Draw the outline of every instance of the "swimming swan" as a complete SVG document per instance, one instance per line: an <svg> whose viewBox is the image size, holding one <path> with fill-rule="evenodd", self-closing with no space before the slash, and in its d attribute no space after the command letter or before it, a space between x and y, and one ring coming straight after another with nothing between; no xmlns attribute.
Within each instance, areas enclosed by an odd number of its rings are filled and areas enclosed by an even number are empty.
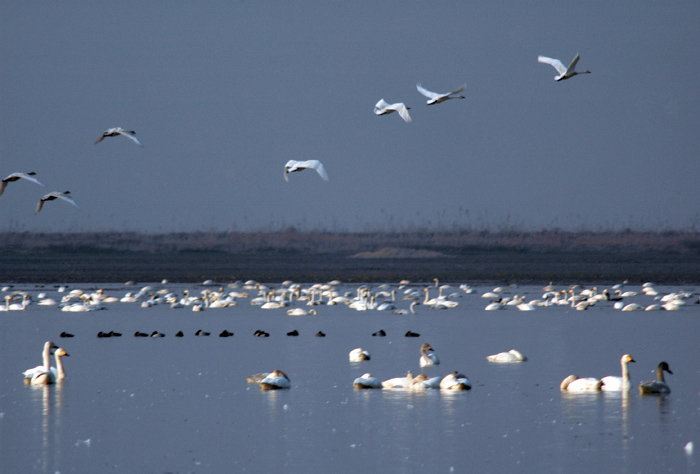
<svg viewBox="0 0 700 474"><path fill-rule="evenodd" d="M420 351L421 355L419 365L420 363L420 367L426 367L434 365L439 365L439 359L430 345L431 344L423 343L421 346Z"/></svg>
<svg viewBox="0 0 700 474"><path fill-rule="evenodd" d="M110 128L104 132L102 134L96 141L95 144L99 143L106 137L113 137L121 135L126 137L130 139L143 148L143 145L136 136L135 130L129 131L119 127L114 128Z"/></svg>
<svg viewBox="0 0 700 474"><path fill-rule="evenodd" d="M666 383L664 377L664 370L670 374L673 374L668 365L664 360L657 367L656 371L657 377L657 381L652 381L642 382L638 387L640 394L667 394L671 392L670 387Z"/></svg>
<svg viewBox="0 0 700 474"><path fill-rule="evenodd" d="M56 363L56 367L50 367L48 371L44 371L33 376L31 380L31 385L40 385L53 384L65 378L66 376L61 357L70 355L62 348L57 348L54 354Z"/></svg>
<svg viewBox="0 0 700 474"><path fill-rule="evenodd" d="M328 175L323 165L320 161L316 160L299 161L293 160L289 160L286 164L284 168L284 177L287 182L288 180L288 174L294 172L299 172L309 168L315 169L322 178L326 181L328 181Z"/></svg>
<svg viewBox="0 0 700 474"><path fill-rule="evenodd" d="M442 94L430 91L422 87L422 86L419 82L416 86L418 91L425 96L429 98L427 105L439 104L440 103L450 99L464 99L465 97L461 95L454 95L458 94L464 90L466 86L466 84L454 91L449 93Z"/></svg>
<svg viewBox="0 0 700 474"><path fill-rule="evenodd" d="M386 380L382 382L382 388L387 389L400 389L407 388L411 385L413 380L413 375L409 370L405 377L398 377Z"/></svg>
<svg viewBox="0 0 700 474"><path fill-rule="evenodd" d="M580 58L578 53L567 68L562 64L560 60L547 57L543 56L538 56L538 62L548 64L552 66L556 69L559 74L558 76L555 76L554 80L557 81L565 80L579 74L587 74L591 72L587 70L579 72L575 72L575 68Z"/></svg>
<svg viewBox="0 0 700 474"><path fill-rule="evenodd" d="M360 348L356 348L349 352L349 362L359 362L369 360L371 359L370 353Z"/></svg>
<svg viewBox="0 0 700 474"><path fill-rule="evenodd" d="M77 208L80 209L80 208L70 195L69 197L70 191L66 191L62 193L60 192L54 192L44 195L40 200L36 209L35 214L38 214L41 210L43 208L44 202L53 200L57 199L61 199L71 204Z"/></svg>
<svg viewBox="0 0 700 474"><path fill-rule="evenodd" d="M358 389L368 389L383 388L382 381L376 377L372 377L370 373L366 373L360 377L356 378L353 383L353 388Z"/></svg>
<svg viewBox="0 0 700 474"><path fill-rule="evenodd" d="M52 341L46 341L43 348L42 353L42 365L37 366L31 369L29 369L23 372L24 377L26 382L29 382L36 375L43 372L48 372L50 369L50 357L52 349L59 349Z"/></svg>
<svg viewBox="0 0 700 474"><path fill-rule="evenodd" d="M36 179L31 176L37 175L35 172L23 173L13 173L3 179L0 183L0 196L2 195L7 185L11 182L16 181L20 179L25 179L33 182L43 187L44 185Z"/></svg>
<svg viewBox="0 0 700 474"><path fill-rule="evenodd" d="M451 374L449 374L443 378L440 382L440 389L445 390L453 390L457 391L462 390L471 390L471 384L465 375L459 373L456 371Z"/></svg>
<svg viewBox="0 0 700 474"><path fill-rule="evenodd" d="M628 354L624 354L621 359L622 377L614 376L607 376L602 378L603 383L602 390L607 391L617 391L630 389L630 378L628 368L628 362L637 362Z"/></svg>
<svg viewBox="0 0 700 474"><path fill-rule="evenodd" d="M398 112L401 117L405 122L410 123L412 120L408 112L411 107L407 107L402 103L388 104L384 99L380 99L375 106L374 111L375 115L382 115L389 114L394 112Z"/></svg>
<svg viewBox="0 0 700 474"><path fill-rule="evenodd" d="M273 370L272 372L260 381L260 389L263 391L275 390L282 389L286 389L290 388L290 381L286 374L280 370Z"/></svg>
<svg viewBox="0 0 700 474"><path fill-rule="evenodd" d="M560 385L560 390L573 392L584 391L600 391L603 382L599 379L589 377L587 378L580 378L573 374L565 378Z"/></svg>
<svg viewBox="0 0 700 474"><path fill-rule="evenodd" d="M486 357L487 360L491 362L520 362L525 361L528 359L518 351L512 348L512 350L492 355Z"/></svg>

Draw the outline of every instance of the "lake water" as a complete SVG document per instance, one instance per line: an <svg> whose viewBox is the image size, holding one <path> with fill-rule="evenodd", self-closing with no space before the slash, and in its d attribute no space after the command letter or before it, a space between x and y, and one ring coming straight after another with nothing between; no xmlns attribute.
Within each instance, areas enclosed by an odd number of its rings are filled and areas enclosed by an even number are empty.
<svg viewBox="0 0 700 474"><path fill-rule="evenodd" d="M660 294L682 290L695 293L679 311L621 312L605 301L581 312L563 305L522 312L513 307L499 311L484 311L487 301L479 295L493 287L476 286L476 294L465 294L456 282L444 293L459 293L457 309L432 310L420 304L415 315L397 315L389 311L356 311L344 305L317 306L318 316L288 316L285 309L263 310L241 297L235 307L198 312L161 305L143 309L138 303L112 303L107 310L88 313L61 312L56 306L29 305L25 311L0 312L0 471L4 473L109 472L169 473L248 472L258 473L431 472L625 472L700 472L700 308L697 287L656 287ZM430 342L442 362L425 373L443 376L457 369L468 376L474 388L467 392L354 390L351 382L366 371L383 380L419 372L419 344ZM630 352L637 362L629 365L633 387L628 394L612 393L569 394L560 392L559 383L570 373L586 376L620 375L620 356ZM62 384L38 387L23 384L22 371L39 364L44 341L52 340L71 354L65 361L67 377ZM637 382L655 379L654 368L665 359L675 374L666 376L673 393L664 397L638 395ZM264 392L246 382L246 376L279 368L291 378L291 390ZM529 358L528 362L502 365L487 362L484 356L515 348ZM86 284L72 286L89 290L104 287L105 293L121 297L134 286ZM25 285L11 289L61 298L53 285ZM348 363L348 351L359 346L372 353L370 362ZM542 297L542 287L530 286L508 289L528 300ZM168 289L179 294L188 288L195 295L203 289L197 285L167 284ZM646 305L654 302L636 286L626 286L641 295L626 300ZM134 331L166 333L164 338L135 338ZM403 293L395 284L398 308L408 309ZM96 338L98 331L124 333L120 338ZM357 285L339 285L339 292L356 294ZM268 338L252 337L258 328L270 333ZM224 328L235 333L232 338L217 337ZM210 337L193 336L198 329L212 332ZM76 335L72 339L58 337L63 330ZM420 333L418 338L403 337L408 330ZM383 328L387 337L371 336ZM683 448L693 441L694 453ZM299 337L285 336L295 328ZM321 330L327 337L314 337Z"/></svg>

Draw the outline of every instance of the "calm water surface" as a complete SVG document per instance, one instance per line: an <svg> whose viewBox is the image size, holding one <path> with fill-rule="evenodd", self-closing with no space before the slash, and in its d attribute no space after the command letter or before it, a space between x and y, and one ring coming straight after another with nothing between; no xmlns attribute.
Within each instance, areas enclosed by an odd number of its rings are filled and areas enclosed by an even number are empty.
<svg viewBox="0 0 700 474"><path fill-rule="evenodd" d="M477 287L477 294L466 295L455 284L449 292L461 293L458 308L440 311L418 306L416 315L396 315L389 311L358 312L344 306L317 306L318 316L290 317L284 309L262 310L241 298L236 307L198 312L161 305L146 309L137 304L113 303L107 310L89 313L62 313L57 307L30 305L25 312L0 312L0 471L9 473L122 472L156 473L179 472L447 472L699 472L700 438L700 305L690 304L677 311L620 312L604 301L584 312L562 307L487 312L480 294L493 288ZM471 378L473 390L459 393L353 390L352 381L367 371L382 379L419 373L419 345L429 341L442 361L426 373L432 376L459 370ZM653 379L655 365L666 359L674 373L666 378L673 392L665 398L615 393L561 394L558 383L570 373L586 376L620 375L619 359L626 352L637 360L630 367L632 383ZM53 340L71 354L64 360L68 376L64 383L46 387L24 386L21 371L39 364L44 341ZM277 368L284 370L293 382L290 391L261 392L244 377ZM516 347L530 359L523 364L500 365L487 362L484 356ZM348 363L348 351L359 346L373 354L370 362ZM20 289L61 299L54 286L27 285ZM530 299L542 297L540 287L522 287L509 290ZM104 292L120 297L134 288L107 284ZM172 284L166 288L180 294L187 288L198 294L201 286ZM97 331L122 331L122 338L97 339ZM166 333L166 338L134 338L136 331ZM661 293L682 290L698 293L698 288L657 287ZM642 295L629 300L650 305L652 298ZM257 328L271 333L269 338L252 337ZM212 332L211 337L194 337L199 328ZM224 328L236 334L229 338L216 337ZM696 452L688 454L683 446L694 441ZM58 337L63 330L75 334L70 340ZM355 293L356 286L341 285L340 290ZM420 333L420 338L403 337L408 330ZM297 338L284 335L295 328L301 333ZM384 328L387 338L370 336ZM408 302L397 299L398 308L408 308ZM181 329L186 337L172 337ZM313 337L321 329L326 338ZM79 288L99 288L98 283Z"/></svg>

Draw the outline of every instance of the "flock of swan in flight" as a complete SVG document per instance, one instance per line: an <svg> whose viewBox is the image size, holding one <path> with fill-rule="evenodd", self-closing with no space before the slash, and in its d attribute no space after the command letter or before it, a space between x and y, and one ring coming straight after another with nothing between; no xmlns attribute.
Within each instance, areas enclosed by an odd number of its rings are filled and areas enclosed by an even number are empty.
<svg viewBox="0 0 700 474"><path fill-rule="evenodd" d="M575 69L580 58L577 54L567 68L560 60L542 56L537 57L539 62L549 64L555 68L559 75L555 77L555 81L566 80L576 75L591 73L587 70L578 73ZM318 160L311 160L303 161L289 160L284 166L284 177L287 182L289 173L302 171L306 169L315 169L324 180L328 181L328 175L322 163ZM464 95L457 95L465 90L466 84L452 92L444 93L433 92L426 89L419 83L415 86L421 94L428 98L427 105L439 104L451 99L465 99ZM412 120L407 107L403 102L390 104L381 98L374 107L374 113L379 116L397 112L402 119L409 124ZM117 127L106 129L94 143L98 144L106 138L123 136L131 140L138 145L143 147L142 143L138 138L135 131ZM52 192L41 197L37 206L35 215L41 211L45 202L57 199L67 202L79 209L78 205L70 195L70 191ZM43 187L44 185L35 178L36 172L23 173L19 172L11 174L2 180L0 187L0 196L2 195L7 185L11 182L23 179L33 182Z"/></svg>
<svg viewBox="0 0 700 474"><path fill-rule="evenodd" d="M444 296L442 291L451 289L450 285L439 285L439 280L433 279L440 295L430 299L430 286L415 286L405 279L396 286L382 284L376 290L366 285L358 285L355 294L348 292L341 294L336 290L339 281L305 286L284 281L278 289L251 280L242 284L242 292L238 283L229 285L230 292L221 287L217 291L208 288L201 291L200 296L191 295L187 288L181 297L166 289L167 280L163 280L164 287L159 290L147 285L137 292L129 292L121 298L108 295L101 288L91 293L78 289L71 290L59 303L40 292L37 296L39 305L58 305L62 311L80 312L106 309L113 303L140 303L143 309L165 304L176 310L188 307L195 311L238 306L239 301L249 299L249 305L263 309L284 309L289 316L318 315L322 305L328 306L341 305L358 311L389 310L398 315L416 314L414 307L424 305L431 309L452 309L460 304L454 299L477 293L468 285L460 285L461 292ZM583 302L587 308L597 304L624 304L622 299L645 295L665 304L657 309L678 310L694 295L689 292L675 292L662 295L649 283L644 283L641 294L634 291L625 291L622 284L611 287L619 297L612 297L606 288L600 293L596 287L580 289L574 286L558 292L551 284L543 288L543 299L509 305L510 301L516 302L525 299L517 295L507 298L510 288L497 288L482 293L481 297L489 299L497 297L502 308L526 305L532 308L560 305L557 301L578 309ZM374 388L420 390L434 388L449 390L470 390L471 385L467 377L456 371L444 377L428 377L423 374L414 377L410 372L405 376L382 381L367 373L353 381L353 387L360 389ZM636 362L630 354L621 357L621 376L589 377L568 376L560 384L561 392L619 391L631 388L628 364ZM56 383L66 376L61 358L69 355L48 340L42 352L43 365L24 371L25 382L36 385ZM272 372L249 377L247 382L259 384L262 390L284 389L291 386L289 379L280 369ZM673 374L667 362L661 362L657 369L657 380L638 384L639 394L668 394L670 390L663 373ZM5 306L0 305L0 311L25 310L33 301L31 294L5 287ZM440 360L430 343L423 343L420 347L419 366L423 369L440 365ZM520 363L528 360L520 351L514 349L487 356L487 361L495 363ZM369 352L359 347L349 352L349 362L358 363L372 359ZM403 300L410 301L410 311L397 308L396 291L404 290ZM150 334L137 331L134 337L166 337L157 330ZM122 335L112 331L99 333L97 337L117 337ZM56 367L50 367L49 359L52 352L56 357ZM269 338L269 333L259 330L253 336ZM194 336L210 336L209 332L200 329ZM231 337L234 333L224 330L219 337ZM371 335L381 337L387 335L383 329ZM421 337L408 330L405 337ZM298 336L300 332L293 330L287 336ZM204 286L217 286L213 281L207 281ZM64 331L60 337L74 337ZM557 299L562 295L570 295L569 299ZM307 310L297 305L314 306ZM376 298L383 298L385 302L377 303ZM21 297L21 303L11 302ZM316 336L326 336L321 330ZM184 337L180 331L175 337ZM421 293L426 293L421 303Z"/></svg>

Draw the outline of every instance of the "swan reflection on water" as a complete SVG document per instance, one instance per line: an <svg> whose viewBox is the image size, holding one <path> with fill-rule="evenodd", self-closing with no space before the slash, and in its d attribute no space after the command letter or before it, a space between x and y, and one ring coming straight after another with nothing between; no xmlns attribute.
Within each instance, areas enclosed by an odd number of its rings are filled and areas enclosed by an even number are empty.
<svg viewBox="0 0 700 474"><path fill-rule="evenodd" d="M40 426L41 439L39 448L34 451L41 453L37 460L40 464L40 469L44 472L55 471L59 470L61 454L60 449L61 444L60 439L63 401L64 395L63 391L64 387L61 380L55 384L47 385L28 385L29 395L33 400L35 405L39 409L40 417L31 417L32 422L36 421Z"/></svg>

